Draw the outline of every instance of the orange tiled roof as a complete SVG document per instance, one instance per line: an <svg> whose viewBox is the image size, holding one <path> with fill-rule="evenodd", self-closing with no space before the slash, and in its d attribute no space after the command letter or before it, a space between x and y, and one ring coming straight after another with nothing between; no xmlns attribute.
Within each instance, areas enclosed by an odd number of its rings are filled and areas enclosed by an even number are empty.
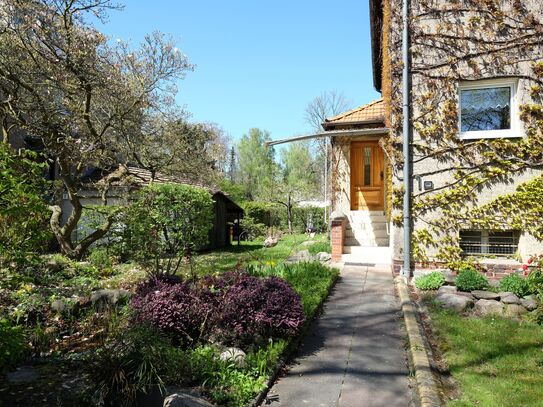
<svg viewBox="0 0 543 407"><path fill-rule="evenodd" d="M381 98L367 104L332 117L325 120L324 127L328 124L347 124L355 122L373 122L384 121L384 116L385 112L383 99Z"/></svg>

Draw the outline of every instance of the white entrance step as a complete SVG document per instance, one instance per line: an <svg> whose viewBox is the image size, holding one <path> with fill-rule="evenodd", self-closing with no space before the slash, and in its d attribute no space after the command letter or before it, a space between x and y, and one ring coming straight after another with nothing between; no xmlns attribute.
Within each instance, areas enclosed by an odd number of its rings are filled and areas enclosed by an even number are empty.
<svg viewBox="0 0 543 407"><path fill-rule="evenodd" d="M348 247L349 253L342 254L342 262L345 264L383 264L388 265L392 264L392 249L389 247L375 247L353 246L344 246L344 252Z"/></svg>

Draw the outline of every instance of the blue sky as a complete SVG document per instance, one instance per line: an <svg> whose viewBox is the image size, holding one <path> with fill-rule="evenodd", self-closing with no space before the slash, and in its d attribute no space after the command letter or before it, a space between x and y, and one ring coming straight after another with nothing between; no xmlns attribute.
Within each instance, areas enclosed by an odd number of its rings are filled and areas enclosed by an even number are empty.
<svg viewBox="0 0 543 407"><path fill-rule="evenodd" d="M316 96L325 91L335 90L344 94L354 107L379 97L372 84L370 38L367 0L289 0L252 0L177 0L126 0L124 10L111 12L107 25L99 27L107 35L137 44L145 34L156 30L173 35L179 47L196 67L179 85L178 101L192 114L192 120L216 122L236 141L253 126L269 130L273 139L282 138L309 132L309 127L304 120L304 107Z"/></svg>

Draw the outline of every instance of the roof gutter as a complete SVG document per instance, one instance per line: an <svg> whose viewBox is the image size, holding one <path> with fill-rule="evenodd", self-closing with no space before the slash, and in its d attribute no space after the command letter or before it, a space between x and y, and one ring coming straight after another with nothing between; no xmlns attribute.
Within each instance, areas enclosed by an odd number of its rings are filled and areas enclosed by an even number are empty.
<svg viewBox="0 0 543 407"><path fill-rule="evenodd" d="M321 132L313 134L304 135L288 138L270 141L266 142L266 146L272 146L291 142L300 141L311 139L316 139L330 137L360 136L371 135L384 135L389 133L391 129L384 127L378 128L360 129L338 130L334 130Z"/></svg>

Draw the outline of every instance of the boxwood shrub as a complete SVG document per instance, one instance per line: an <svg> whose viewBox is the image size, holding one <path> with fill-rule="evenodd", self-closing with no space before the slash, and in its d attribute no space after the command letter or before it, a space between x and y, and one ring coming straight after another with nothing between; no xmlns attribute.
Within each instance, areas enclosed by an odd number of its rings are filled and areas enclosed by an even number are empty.
<svg viewBox="0 0 543 407"><path fill-rule="evenodd" d="M477 271L472 269L462 269L459 273L455 281L458 290L467 292L475 290L480 290L485 288L488 286L488 282L487 278Z"/></svg>
<svg viewBox="0 0 543 407"><path fill-rule="evenodd" d="M422 290L436 290L440 288L445 282L445 278L442 273L438 271L435 271L420 277L416 279L415 283L416 287Z"/></svg>

